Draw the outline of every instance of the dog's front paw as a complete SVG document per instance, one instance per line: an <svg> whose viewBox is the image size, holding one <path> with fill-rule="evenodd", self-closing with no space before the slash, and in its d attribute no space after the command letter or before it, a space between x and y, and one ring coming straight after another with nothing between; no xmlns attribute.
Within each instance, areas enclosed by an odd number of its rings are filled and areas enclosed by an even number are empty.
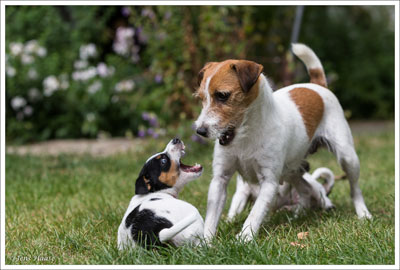
<svg viewBox="0 0 400 270"><path fill-rule="evenodd" d="M236 235L236 239L241 242L246 243L251 242L249 241L253 240L254 236L253 232L249 229L246 229Z"/></svg>
<svg viewBox="0 0 400 270"><path fill-rule="evenodd" d="M204 233L204 237L202 242L205 244L210 245L215 235L213 233L205 231Z"/></svg>

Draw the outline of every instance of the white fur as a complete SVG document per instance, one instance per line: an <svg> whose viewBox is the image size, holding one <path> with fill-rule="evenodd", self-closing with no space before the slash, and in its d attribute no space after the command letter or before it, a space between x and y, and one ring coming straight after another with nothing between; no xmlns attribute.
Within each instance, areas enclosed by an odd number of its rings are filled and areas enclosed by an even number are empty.
<svg viewBox="0 0 400 270"><path fill-rule="evenodd" d="M294 177L293 172L298 169L310 146L310 142L301 115L289 94L290 89L299 87L311 89L320 95L324 103L324 115L313 137L321 136L330 142L332 150L347 176L350 182L351 194L358 218L370 218L371 216L366 206L360 189L357 182L359 175L359 162L354 147L351 132L340 105L337 99L331 91L319 85L309 83L292 85L273 92L264 75L260 74L259 94L255 101L249 106L241 126L236 128L236 136L228 146L222 146L216 141L214 150L213 167L213 178L210 185L208 195L208 205L204 230L206 239L210 239L215 233L226 199L226 187L233 174L238 171L245 181L261 186L259 194L251 211L244 224L240 235L246 240L251 239L258 230L264 218L273 206L278 189L279 182L288 182L294 185L303 200L307 200L307 191L301 184L301 177ZM307 63L313 65L319 61L314 53L310 53L311 49L300 46L293 46L300 50L301 56ZM208 114L203 109L202 114Z"/></svg>
<svg viewBox="0 0 400 270"><path fill-rule="evenodd" d="M323 67L319 59L315 54L310 48L303 44L292 44L292 50L295 55L301 59L308 69L319 68L323 70Z"/></svg>
<svg viewBox="0 0 400 270"><path fill-rule="evenodd" d="M125 228L125 221L127 216L139 205L141 205L139 210L148 209L153 211L158 216L168 219L173 225L171 228L160 230L159 237L161 242L171 241L175 246L180 246L186 243L197 245L204 232L204 221L197 209L192 205L184 201L175 198L169 194L161 192L157 192L144 195L136 195L132 198L120 225L118 231L118 248L121 250L130 247L135 247L136 243L132 239L130 232L130 228ZM162 200L150 201L153 198L162 198Z"/></svg>
<svg viewBox="0 0 400 270"><path fill-rule="evenodd" d="M148 209L155 213L156 216L165 218L173 224L171 228L160 230L159 237L161 242L170 241L177 246L187 243L198 245L199 241L199 237L203 236L204 230L204 221L197 209L192 205L176 198L184 185L200 176L202 171L197 173L191 172L185 172L181 170L179 177L173 187L144 195L137 195L133 196L121 222L118 232L118 248L121 250L130 246L134 247L136 244L133 240L130 231L132 227L126 228L125 221L128 215L140 204L139 212L144 209ZM171 141L162 153L167 153L170 158L176 162L179 162L179 160L184 153L184 146L183 142L174 145ZM161 198L161 200L150 201L153 198ZM146 163L152 158L161 153L158 153L146 161Z"/></svg>
<svg viewBox="0 0 400 270"><path fill-rule="evenodd" d="M317 168L313 174L305 173L301 176L311 187L309 196L310 195L318 205L313 205L325 209L330 209L334 207L333 203L330 200L323 185L316 180L321 177L325 179L328 185L328 190L331 190L334 184L334 176L331 170L327 168ZM228 213L228 221L233 220L235 216L242 212L249 199L256 199L259 195L260 189L260 185L247 182L245 182L240 174L237 175L236 190L231 203ZM275 211L285 206L296 206L299 196L296 190L289 184L286 182L279 186L275 201L271 206L271 210ZM309 208L311 205L307 205Z"/></svg>

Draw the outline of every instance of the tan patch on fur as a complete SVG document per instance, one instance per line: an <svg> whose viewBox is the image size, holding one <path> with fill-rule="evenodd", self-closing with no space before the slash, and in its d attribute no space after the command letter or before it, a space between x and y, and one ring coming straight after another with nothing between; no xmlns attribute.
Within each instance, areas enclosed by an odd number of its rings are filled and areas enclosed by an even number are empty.
<svg viewBox="0 0 400 270"><path fill-rule="evenodd" d="M320 85L324 87L327 87L327 84L324 72L322 69L318 68L313 68L315 69L309 69L310 82L313 83Z"/></svg>
<svg viewBox="0 0 400 270"><path fill-rule="evenodd" d="M143 178L148 190L152 189L151 188L150 182L149 179L148 179L145 177L143 177Z"/></svg>
<svg viewBox="0 0 400 270"><path fill-rule="evenodd" d="M324 104L322 99L320 95L316 92L310 89L306 88L295 88L290 91L290 96L297 106L300 113L303 119L309 139L311 140L322 118L324 111Z"/></svg>
<svg viewBox="0 0 400 270"><path fill-rule="evenodd" d="M249 92L245 93L242 89L236 72L231 68L231 64L235 64L242 60L228 60L219 63L213 62L204 67L204 72L203 79L197 92L195 95L202 99L204 108L206 101L206 82L209 77L212 76L208 88L208 92L211 101L210 108L210 113L217 115L220 120L219 125L222 127L234 127L239 125L243 119L245 112L250 105L257 97L259 93L259 78L257 81ZM215 100L214 95L216 91L229 92L231 95L226 103L222 103Z"/></svg>
<svg viewBox="0 0 400 270"><path fill-rule="evenodd" d="M155 158L158 159L162 158L161 157L161 155L159 155Z"/></svg>
<svg viewBox="0 0 400 270"><path fill-rule="evenodd" d="M171 164L170 168L168 172L161 172L161 174L159 177L159 181L171 187L174 186L179 176L179 169L176 163L177 162L175 162L171 160Z"/></svg>

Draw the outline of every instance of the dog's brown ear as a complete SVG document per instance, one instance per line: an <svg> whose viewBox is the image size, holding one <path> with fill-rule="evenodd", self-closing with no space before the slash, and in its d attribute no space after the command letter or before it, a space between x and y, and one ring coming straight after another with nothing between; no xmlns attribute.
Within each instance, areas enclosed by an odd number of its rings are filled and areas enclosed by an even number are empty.
<svg viewBox="0 0 400 270"><path fill-rule="evenodd" d="M151 184L151 182L148 177L147 179L146 176L141 174L137 179L135 185L135 194L141 194L139 195L147 194L149 193L152 187Z"/></svg>
<svg viewBox="0 0 400 270"><path fill-rule="evenodd" d="M231 64L231 68L236 71L239 81L243 91L246 93L251 89L256 82L257 82L258 78L263 70L263 66L252 61L245 60L241 60L234 64Z"/></svg>

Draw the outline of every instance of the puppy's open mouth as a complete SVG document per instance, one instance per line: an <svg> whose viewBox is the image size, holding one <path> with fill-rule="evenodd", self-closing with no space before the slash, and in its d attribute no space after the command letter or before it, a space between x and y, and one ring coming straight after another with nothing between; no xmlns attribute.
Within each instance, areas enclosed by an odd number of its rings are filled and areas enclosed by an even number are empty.
<svg viewBox="0 0 400 270"><path fill-rule="evenodd" d="M180 168L183 172L190 173L198 173L202 171L202 166L196 163L196 164L192 166L186 165L182 163L181 159L180 158L179 160L179 164ZM181 158L185 155L185 146L182 141L181 156Z"/></svg>
<svg viewBox="0 0 400 270"><path fill-rule="evenodd" d="M202 167L201 165L197 164L196 164L192 166L187 165L183 164L180 160L180 168L183 172L190 173L197 173L201 172L203 168Z"/></svg>
<svg viewBox="0 0 400 270"><path fill-rule="evenodd" d="M219 138L219 142L222 146L226 146L227 145L234 139L235 135L235 129L233 128L229 128L223 132Z"/></svg>

